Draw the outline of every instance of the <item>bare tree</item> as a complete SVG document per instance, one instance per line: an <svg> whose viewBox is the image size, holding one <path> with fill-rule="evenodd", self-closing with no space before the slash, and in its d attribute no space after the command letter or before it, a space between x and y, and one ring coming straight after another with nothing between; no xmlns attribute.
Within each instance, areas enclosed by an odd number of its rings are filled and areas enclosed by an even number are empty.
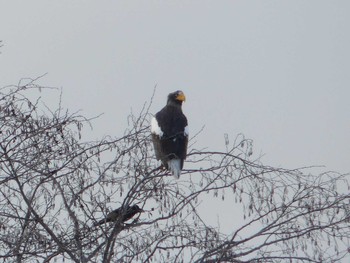
<svg viewBox="0 0 350 263"><path fill-rule="evenodd" d="M0 90L0 255L5 262L53 262L64 259L70 262L282 262L337 262L348 255L349 237L349 175L332 172L313 174L310 168L291 170L266 166L260 163L259 159L253 159L251 141L239 135L231 144L227 136L224 151L195 149L194 139L190 143L190 151L180 180L176 180L158 165L154 157L149 130L149 105L145 105L140 114L129 116L129 124L122 137L106 137L98 141L82 141L81 134L91 121L76 113L72 114L60 107L53 111L39 100L30 100L27 94L41 88L33 80L25 85L6 87ZM218 228L208 225L204 213L199 210L209 198L221 199L225 206L242 214L242 222L234 222L231 233L224 233ZM126 215L131 205L138 205L144 212ZM101 224L95 223L108 216L109 223ZM111 211L119 208L115 217Z"/></svg>

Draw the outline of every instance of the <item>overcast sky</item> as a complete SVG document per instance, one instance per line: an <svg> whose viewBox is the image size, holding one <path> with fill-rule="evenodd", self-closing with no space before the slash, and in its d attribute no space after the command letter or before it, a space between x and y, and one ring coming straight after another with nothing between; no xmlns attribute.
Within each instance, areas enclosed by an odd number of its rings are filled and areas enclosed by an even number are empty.
<svg viewBox="0 0 350 263"><path fill-rule="evenodd" d="M0 85L16 84L23 77L34 77L48 73L39 83L62 88L64 104L72 110L82 109L85 115L90 116L105 113L95 124L94 134L96 138L105 134L120 135L126 126L126 116L132 107L136 112L151 96L155 85L158 86L151 111L155 112L164 106L167 93L180 89L185 92L187 99L184 110L188 117L192 134L205 125L205 130L198 139L197 147L224 148L224 133L229 133L232 139L240 132L253 139L256 154L264 154L263 163L290 168L312 165L324 165L330 170L350 172L350 139L350 76L350 1L295 0L290 1L75 1L1 1L0 18L0 37L3 41L0 58Z"/></svg>
<svg viewBox="0 0 350 263"><path fill-rule="evenodd" d="M224 133L230 134L231 142L239 132L254 140L255 156L264 155L262 160L264 164L292 168L314 165L325 165L327 170L350 172L350 51L350 1L297 0L275 1L116 1L0 1L0 38L4 45L0 50L0 86L15 84L23 77L36 77L48 73L39 83L63 89L63 105L74 111L81 109L85 116L104 115L94 122L93 139L108 135L121 136L126 127L128 114L132 108L136 113L150 97L156 84L157 88L151 111L155 113L165 105L167 93L182 89L188 98L182 109L188 117L191 135L195 133L205 124L205 129L197 139L197 148L224 149ZM53 97L49 97L47 103L57 107L58 93L53 93Z"/></svg>

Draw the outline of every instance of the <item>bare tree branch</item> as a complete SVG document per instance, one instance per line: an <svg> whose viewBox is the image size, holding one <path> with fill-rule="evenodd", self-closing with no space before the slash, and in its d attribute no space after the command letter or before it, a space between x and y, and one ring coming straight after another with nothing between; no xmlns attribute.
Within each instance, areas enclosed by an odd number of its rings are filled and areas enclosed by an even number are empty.
<svg viewBox="0 0 350 263"><path fill-rule="evenodd" d="M40 98L32 100L26 95L35 91L58 92L51 88L42 88L36 84L36 79L23 79L15 86L7 86L0 90L0 258L12 262L24 262L62 260L73 262L278 262L286 261L309 262L334 262L348 256L350 208L349 203L349 175L332 172L317 173L313 166L292 170L267 166L261 163L261 158L252 156L253 142L239 133L230 144L229 135L225 135L225 151L195 149L197 143L192 140L184 170L179 181L175 181L155 160L149 131L150 105L145 103L139 114L130 114L124 135L117 137L107 136L98 141L83 142L84 126L91 125L91 120L61 108L51 110ZM221 201L225 207L242 215L242 222L232 222L232 231L228 233L208 224L203 208L210 199ZM127 207L136 204L146 211L125 222L120 218L112 222L95 226L94 223L118 207Z"/></svg>

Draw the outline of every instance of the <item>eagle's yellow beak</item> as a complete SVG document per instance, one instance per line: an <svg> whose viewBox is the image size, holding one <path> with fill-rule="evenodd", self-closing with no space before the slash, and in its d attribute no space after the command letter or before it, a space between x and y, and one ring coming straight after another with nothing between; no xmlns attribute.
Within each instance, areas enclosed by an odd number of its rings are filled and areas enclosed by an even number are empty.
<svg viewBox="0 0 350 263"><path fill-rule="evenodd" d="M176 100L183 101L187 100L186 99L186 98L183 92L179 92L176 98Z"/></svg>

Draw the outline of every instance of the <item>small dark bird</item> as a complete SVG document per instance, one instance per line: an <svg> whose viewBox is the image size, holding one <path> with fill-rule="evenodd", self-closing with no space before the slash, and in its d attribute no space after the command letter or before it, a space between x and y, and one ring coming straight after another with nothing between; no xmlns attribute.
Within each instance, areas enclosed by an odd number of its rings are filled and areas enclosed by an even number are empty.
<svg viewBox="0 0 350 263"><path fill-rule="evenodd" d="M151 123L151 133L157 160L161 160L163 166L172 173L173 176L177 179L179 178L184 162L186 158L189 132L188 129L188 124L186 116L182 113L182 103L186 100L184 93L181 91L176 91L169 94L167 100L166 106L153 117Z"/></svg>
<svg viewBox="0 0 350 263"><path fill-rule="evenodd" d="M94 226L100 225L104 224L108 222L114 222L118 220L121 217L120 222L124 222L130 219L136 214L142 212L144 212L143 208L142 210L138 205L134 205L130 206L126 206L125 208L121 207L115 210L114 210L108 214L107 214L106 218L103 219L95 223L94 222Z"/></svg>

